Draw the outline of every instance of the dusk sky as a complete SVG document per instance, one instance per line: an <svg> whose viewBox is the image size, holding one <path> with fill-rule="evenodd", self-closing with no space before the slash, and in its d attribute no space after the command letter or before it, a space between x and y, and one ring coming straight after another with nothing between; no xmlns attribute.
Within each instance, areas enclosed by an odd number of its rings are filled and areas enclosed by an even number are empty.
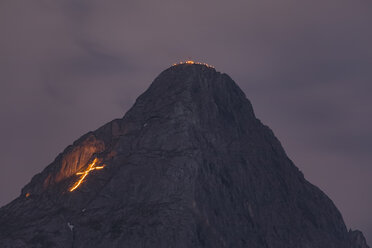
<svg viewBox="0 0 372 248"><path fill-rule="evenodd" d="M136 0L63 0L59 1L39 0L0 0L0 88L1 140L0 206L5 205L18 196L22 187L37 173L46 167L67 146L82 135L116 118L121 118L139 96L159 73L177 61L191 59L213 65L219 71L229 74L243 90L253 105L257 117L272 129L281 142L289 156L309 181L324 191L333 201L341 212L348 228L364 231L368 243L372 245L372 96L372 2L368 0L314 0L310 1L284 0L179 1L175 0L148 1Z"/></svg>

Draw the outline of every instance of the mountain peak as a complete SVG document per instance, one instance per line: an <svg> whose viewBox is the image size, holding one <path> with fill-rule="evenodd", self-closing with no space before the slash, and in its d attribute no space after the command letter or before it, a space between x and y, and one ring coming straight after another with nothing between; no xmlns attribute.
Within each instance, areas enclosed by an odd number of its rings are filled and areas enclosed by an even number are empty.
<svg viewBox="0 0 372 248"><path fill-rule="evenodd" d="M169 84L171 80L174 83L188 84L192 81L202 81L200 80L209 81L213 81L213 79L221 76L222 74L216 70L215 68L210 66L206 64L196 62L192 62L185 61L187 62L180 62L179 64L175 64L165 70L154 80L153 84L159 81L164 81L162 82L168 81ZM223 75L228 76L224 74Z"/></svg>
<svg viewBox="0 0 372 248"><path fill-rule="evenodd" d="M236 112L236 107L239 108L243 106L249 109L248 114L253 116L253 110L249 101L246 97L244 93L239 87L227 74L216 71L213 67L200 63L186 63L177 64L165 70L153 81L148 90L139 97L135 106L141 105L149 103L149 108L156 108L154 103L158 102L161 107L166 106L172 106L177 102L188 103L192 105L200 105L195 111L201 110L202 105L214 105L221 110L229 108L228 112Z"/></svg>
<svg viewBox="0 0 372 248"><path fill-rule="evenodd" d="M170 67L162 72L155 81L159 80L165 77L167 80L172 79L176 81L180 81L184 84L191 80L198 80L198 77L206 79L209 78L217 77L221 75L221 73L217 71L214 67L209 65L205 63L190 61L184 61L186 62L181 62L174 64ZM188 78L190 80L184 80Z"/></svg>
<svg viewBox="0 0 372 248"><path fill-rule="evenodd" d="M25 186L20 197L0 210L0 244L5 247L200 247L304 247L355 248L365 244L362 234L358 232L348 232L341 215L330 199L316 187L306 181L302 174L287 156L272 131L255 117L251 104L237 84L226 74L220 73L210 66L193 62L173 65L161 73L141 96L123 118L114 120L94 131L84 135L67 148L48 166Z"/></svg>

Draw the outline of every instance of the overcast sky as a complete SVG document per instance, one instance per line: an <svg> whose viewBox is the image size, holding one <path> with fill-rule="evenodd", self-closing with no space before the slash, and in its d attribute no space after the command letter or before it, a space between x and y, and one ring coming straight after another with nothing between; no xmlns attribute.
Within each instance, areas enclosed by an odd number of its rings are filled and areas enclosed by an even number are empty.
<svg viewBox="0 0 372 248"><path fill-rule="evenodd" d="M59 1L41 0L0 0L0 148L2 161L0 167L0 207L19 195L21 188L37 173L49 164L64 148L86 132L93 130L113 119L121 117L160 72L179 60L191 59L214 65L217 70L229 74L244 91L252 103L258 118L271 127L290 157L305 175L308 180L322 189L335 203L340 210L348 227L362 230L372 245L372 96L372 2L368 0L249 0L218 1L214 0L165 0L153 1L131 0L63 0Z"/></svg>

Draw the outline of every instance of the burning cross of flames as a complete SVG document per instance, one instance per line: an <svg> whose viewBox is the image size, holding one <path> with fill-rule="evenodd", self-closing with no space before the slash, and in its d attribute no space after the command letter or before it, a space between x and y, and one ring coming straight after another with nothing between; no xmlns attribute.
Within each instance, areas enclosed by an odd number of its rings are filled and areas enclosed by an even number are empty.
<svg viewBox="0 0 372 248"><path fill-rule="evenodd" d="M97 164L98 160L98 158L96 158L92 161L94 162L91 162L86 170L81 172L77 172L76 175L81 175L81 177L80 178L70 190L70 192L71 192L78 188L90 172L94 170L99 170L104 168L104 166L94 166Z"/></svg>

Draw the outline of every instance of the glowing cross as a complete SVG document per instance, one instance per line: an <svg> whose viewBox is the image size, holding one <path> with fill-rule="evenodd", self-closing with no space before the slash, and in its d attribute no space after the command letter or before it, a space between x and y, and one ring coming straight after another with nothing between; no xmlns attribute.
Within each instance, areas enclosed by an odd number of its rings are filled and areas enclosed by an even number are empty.
<svg viewBox="0 0 372 248"><path fill-rule="evenodd" d="M79 187L85 178L91 171L95 170L99 170L104 168L104 166L95 166L95 164L99 161L97 160L99 159L95 158L92 163L90 163L87 169L88 170L86 170L82 172L77 172L76 175L81 175L80 179L76 182L74 186L70 189L70 192L74 191L75 189Z"/></svg>

